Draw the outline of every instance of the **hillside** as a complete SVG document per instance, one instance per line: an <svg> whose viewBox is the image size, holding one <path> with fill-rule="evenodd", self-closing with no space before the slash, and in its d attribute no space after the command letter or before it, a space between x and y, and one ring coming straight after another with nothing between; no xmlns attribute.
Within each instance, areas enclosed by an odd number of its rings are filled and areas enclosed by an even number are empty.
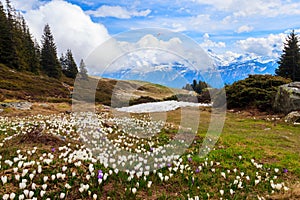
<svg viewBox="0 0 300 200"><path fill-rule="evenodd" d="M69 97L69 90L63 86L63 82L53 78L51 78L44 76L37 76L30 73L24 72L19 72L15 70L9 68L4 65L0 64L0 100L11 99L23 100L38 101L50 101L56 99L62 101L66 101ZM64 82L70 83L70 80L66 79Z"/></svg>
<svg viewBox="0 0 300 200"><path fill-rule="evenodd" d="M26 72L19 72L9 68L4 65L0 64L0 101L9 100L21 100L43 102L71 102L71 91L73 87L73 80L65 77L61 78L60 80L39 75L39 76ZM166 87L156 84L152 84L147 82L137 81L119 81L111 79L100 79L96 77L90 77L87 83L92 83L97 81L97 90L95 99L97 103L101 103L106 105L110 105L111 99L113 92L118 96L122 97L121 100L129 96L130 96L130 100L141 99L146 99L146 101L157 101L174 95L174 92L182 94L187 94L188 92L184 90L174 89L174 91ZM117 83L117 89L114 89Z"/></svg>

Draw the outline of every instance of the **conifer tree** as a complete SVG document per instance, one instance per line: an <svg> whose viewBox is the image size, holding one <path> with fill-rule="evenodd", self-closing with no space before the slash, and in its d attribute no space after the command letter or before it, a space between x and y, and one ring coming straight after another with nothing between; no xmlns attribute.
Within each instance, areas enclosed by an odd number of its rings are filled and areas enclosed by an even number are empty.
<svg viewBox="0 0 300 200"><path fill-rule="evenodd" d="M69 49L68 49L66 54L64 57L63 53L60 59L60 60L62 67L62 71L65 76L71 78L75 79L78 72L78 69L73 57L72 51Z"/></svg>
<svg viewBox="0 0 300 200"><path fill-rule="evenodd" d="M2 63L12 68L18 69L18 64L17 60L16 49L13 41L12 32L13 23L11 19L10 21L9 18L10 14L7 16L5 11L1 2L0 3L0 63ZM6 7L11 8L10 4ZM11 3L9 1L6 3Z"/></svg>
<svg viewBox="0 0 300 200"><path fill-rule="evenodd" d="M79 70L79 74L81 78L86 79L88 78L87 69L85 64L82 58L80 63Z"/></svg>
<svg viewBox="0 0 300 200"><path fill-rule="evenodd" d="M284 49L279 61L278 60L279 68L275 70L276 75L286 78L290 78L294 81L300 81L300 49L298 43L298 37L293 30L289 35L286 40L284 44Z"/></svg>
<svg viewBox="0 0 300 200"><path fill-rule="evenodd" d="M59 61L57 57L57 51L56 46L54 42L54 38L51 32L50 27L48 24L46 24L44 29L44 33L42 37L42 44L41 55L41 59L40 66L41 64L41 69L44 73L50 77L59 78L61 77L62 73L61 67Z"/></svg>
<svg viewBox="0 0 300 200"><path fill-rule="evenodd" d="M0 1L0 62L10 67L21 71L22 70L30 71L38 74L39 66L38 57L36 53L34 44L28 27L26 24L25 20L21 14L15 11L9 0L6 0L6 9L7 7L6 14Z"/></svg>

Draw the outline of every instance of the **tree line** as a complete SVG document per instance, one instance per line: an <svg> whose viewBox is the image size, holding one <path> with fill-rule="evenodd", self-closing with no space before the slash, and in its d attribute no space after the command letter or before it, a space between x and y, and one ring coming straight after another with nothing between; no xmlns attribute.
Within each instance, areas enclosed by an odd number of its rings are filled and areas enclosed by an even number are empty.
<svg viewBox="0 0 300 200"><path fill-rule="evenodd" d="M53 35L52 35L50 26L47 24L45 25L41 43L41 47L31 34L28 26L23 16L12 7L10 0L6 0L6 10L0 0L0 63L5 65L10 68L20 71L25 71L33 73L37 75L42 74L58 79L64 76L75 79L78 73L85 78L87 77L87 70L84 61L81 59L79 70L73 56L71 49L68 49L66 53L62 54L60 58L57 57L57 50Z"/></svg>
<svg viewBox="0 0 300 200"><path fill-rule="evenodd" d="M211 87L205 82L200 80L198 83L197 80L194 79L192 84L185 84L187 85L182 88L183 89L190 91L194 91L199 94L202 94L205 89Z"/></svg>

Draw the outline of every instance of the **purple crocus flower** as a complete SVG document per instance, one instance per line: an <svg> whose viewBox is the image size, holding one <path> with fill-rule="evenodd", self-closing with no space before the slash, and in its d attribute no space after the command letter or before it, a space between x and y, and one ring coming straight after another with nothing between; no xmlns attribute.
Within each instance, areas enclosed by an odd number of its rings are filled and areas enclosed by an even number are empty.
<svg viewBox="0 0 300 200"><path fill-rule="evenodd" d="M167 167L171 167L171 164L169 163L168 162Z"/></svg>
<svg viewBox="0 0 300 200"><path fill-rule="evenodd" d="M97 175L98 179L102 179L103 178L103 174L102 170L98 170L98 177Z"/></svg>
<svg viewBox="0 0 300 200"><path fill-rule="evenodd" d="M195 173L199 173L200 171L198 167L195 171Z"/></svg>
<svg viewBox="0 0 300 200"><path fill-rule="evenodd" d="M288 169L284 168L283 171L283 173L287 173L288 171Z"/></svg>
<svg viewBox="0 0 300 200"><path fill-rule="evenodd" d="M55 152L55 148L52 148L51 151L54 152Z"/></svg>
<svg viewBox="0 0 300 200"><path fill-rule="evenodd" d="M189 156L188 161L191 162L192 160L191 156L190 158Z"/></svg>

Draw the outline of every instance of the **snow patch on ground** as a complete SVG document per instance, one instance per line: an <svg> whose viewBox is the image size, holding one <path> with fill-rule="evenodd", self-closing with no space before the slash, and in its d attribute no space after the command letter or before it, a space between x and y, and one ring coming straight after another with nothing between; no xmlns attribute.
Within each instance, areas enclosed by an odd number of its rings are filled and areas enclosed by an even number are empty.
<svg viewBox="0 0 300 200"><path fill-rule="evenodd" d="M162 101L164 102L159 102L145 103L127 107L118 108L115 110L123 112L136 113L142 113L161 112L165 112L175 110L178 108L183 107L200 107L198 106L206 107L210 107L211 105L212 104L195 103L189 102L169 101Z"/></svg>

